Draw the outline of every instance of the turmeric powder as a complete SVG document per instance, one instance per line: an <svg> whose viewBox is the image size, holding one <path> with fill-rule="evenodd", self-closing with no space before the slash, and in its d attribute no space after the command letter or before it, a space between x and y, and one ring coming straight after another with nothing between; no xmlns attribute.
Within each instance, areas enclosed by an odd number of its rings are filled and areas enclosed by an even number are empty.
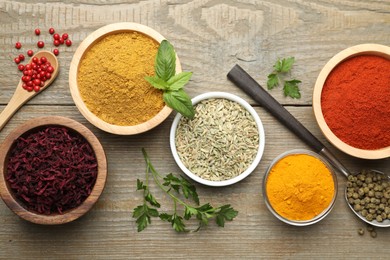
<svg viewBox="0 0 390 260"><path fill-rule="evenodd" d="M278 161L272 168L269 173L266 183L266 191L268 199L273 209L280 215L285 218L290 220L301 221L311 220L328 208L335 194L335 184L332 174L325 164L315 157L307 154L291 154Z"/></svg>
<svg viewBox="0 0 390 260"><path fill-rule="evenodd" d="M151 86L144 78L146 76L152 76L154 73L154 65L159 43L145 35L137 32L124 32L106 36L93 45L85 54L82 59L78 71L78 85L81 96L87 107L91 112L103 120L114 125L127 126L136 125L147 121L156 115L165 106L161 91Z"/></svg>

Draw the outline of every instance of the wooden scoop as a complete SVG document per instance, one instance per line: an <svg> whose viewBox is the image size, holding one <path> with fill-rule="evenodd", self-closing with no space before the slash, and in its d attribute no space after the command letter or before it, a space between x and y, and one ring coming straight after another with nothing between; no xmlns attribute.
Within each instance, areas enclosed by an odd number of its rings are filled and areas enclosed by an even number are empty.
<svg viewBox="0 0 390 260"><path fill-rule="evenodd" d="M40 58L44 56L48 59L46 60L51 63L51 65L54 69L50 79L46 80L44 84L38 92L32 91L30 92L22 88L23 82L20 78L19 83L11 99L5 108L0 115L0 132L9 120L16 112L22 105L48 87L55 79L58 74L59 70L58 61L55 55L48 51L40 51L33 56L28 63L29 65L34 57Z"/></svg>

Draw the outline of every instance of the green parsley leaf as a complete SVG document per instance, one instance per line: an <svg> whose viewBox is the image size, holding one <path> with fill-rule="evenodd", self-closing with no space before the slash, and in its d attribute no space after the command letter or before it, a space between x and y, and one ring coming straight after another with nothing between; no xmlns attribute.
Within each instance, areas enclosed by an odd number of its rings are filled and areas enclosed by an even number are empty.
<svg viewBox="0 0 390 260"><path fill-rule="evenodd" d="M168 86L169 90L173 91L182 89L184 86L184 85L188 83L192 75L192 72L182 72L180 73L175 75L168 80Z"/></svg>
<svg viewBox="0 0 390 260"><path fill-rule="evenodd" d="M146 185L142 184L144 183L138 179L137 180L137 190L146 190L147 189Z"/></svg>
<svg viewBox="0 0 390 260"><path fill-rule="evenodd" d="M168 90L169 88L169 84L160 78L155 76L152 77L145 77L145 81L146 79L154 88L162 90Z"/></svg>
<svg viewBox="0 0 390 260"><path fill-rule="evenodd" d="M279 84L279 80L277 74L273 73L269 74L268 77L267 86L269 90L272 89Z"/></svg>
<svg viewBox="0 0 390 260"><path fill-rule="evenodd" d="M191 100L188 95L184 92L185 91L181 89L177 91L168 91L163 93L163 98L166 104L173 109L177 111L184 116L189 118L191 119L193 118L195 113Z"/></svg>
<svg viewBox="0 0 390 260"><path fill-rule="evenodd" d="M173 47L167 40L163 40L160 45L158 51L156 58L155 72L158 77L166 82L172 77L176 74L175 68L176 66L176 54Z"/></svg>
<svg viewBox="0 0 390 260"><path fill-rule="evenodd" d="M180 193L180 189L182 190L184 197L188 199L191 195L191 197L198 206L199 204L199 199L195 186L190 183L189 182L189 181L181 176L177 177L173 176L173 174L171 173L169 174L163 178L164 182L163 184L164 186L168 186L175 190L178 193Z"/></svg>
<svg viewBox="0 0 390 260"><path fill-rule="evenodd" d="M300 98L301 96L298 84L302 82L301 81L293 79L294 80L286 81L285 80L284 88L283 88L285 97L286 96L289 96L293 98Z"/></svg>
<svg viewBox="0 0 390 260"><path fill-rule="evenodd" d="M162 220L170 223L175 231L180 232L187 232L186 226L184 222L186 220L190 220L194 215L199 222L198 227L192 231L196 232L202 227L207 225L210 219L215 218L218 226L224 226L226 220L233 220L237 213L230 205L226 205L216 208L213 207L208 203L198 207L192 205L179 198L172 190L175 190L179 195L182 190L182 196L186 198L191 198L199 205L199 200L195 186L191 184L188 180L179 175L179 177L175 176L171 173L164 177L157 172L153 166L145 150L143 148L142 150L146 164L146 181L145 185L142 181L137 180L137 188L144 191L144 203L133 210L133 218L136 218L139 232L145 229L151 222L151 217L158 217ZM174 206L173 214L164 212L160 213L157 209L148 207L148 201L152 206L159 207L161 206L151 194L150 195L148 184L149 174L151 174L156 185L172 199ZM176 208L181 205L184 209L184 214L180 213L181 211Z"/></svg>
<svg viewBox="0 0 390 260"><path fill-rule="evenodd" d="M275 71L281 73L285 73L290 71L293 64L294 64L295 60L295 58L293 57L289 57L281 60L279 58L278 60L274 66Z"/></svg>
<svg viewBox="0 0 390 260"><path fill-rule="evenodd" d="M185 208L184 219L189 220L193 215L197 215L198 213L198 211L194 208L189 206L185 206Z"/></svg>
<svg viewBox="0 0 390 260"><path fill-rule="evenodd" d="M234 210L229 204L227 205L221 206L219 211L216 215L216 222L220 227L224 227L225 221L226 220L230 221L238 215L238 211Z"/></svg>
<svg viewBox="0 0 390 260"><path fill-rule="evenodd" d="M161 206L157 201L153 195L152 195L149 191L145 197L145 200L149 202L152 206L154 206L158 208Z"/></svg>
<svg viewBox="0 0 390 260"><path fill-rule="evenodd" d="M270 74L268 76L267 84L267 88L270 90L279 85L279 83L284 85L283 86L284 95L289 96L293 98L300 98L301 96L298 84L302 82L298 80L293 79L295 80L286 81L284 77L286 73L290 71L295 61L295 57L290 57L282 59L278 59L274 66L274 71Z"/></svg>
<svg viewBox="0 0 390 260"><path fill-rule="evenodd" d="M145 229L148 225L149 224L151 224L151 217L158 217L159 215L158 211L155 209L149 207L145 204L144 204L135 208L133 212L133 218L136 218L136 222L138 226L138 232L140 232Z"/></svg>

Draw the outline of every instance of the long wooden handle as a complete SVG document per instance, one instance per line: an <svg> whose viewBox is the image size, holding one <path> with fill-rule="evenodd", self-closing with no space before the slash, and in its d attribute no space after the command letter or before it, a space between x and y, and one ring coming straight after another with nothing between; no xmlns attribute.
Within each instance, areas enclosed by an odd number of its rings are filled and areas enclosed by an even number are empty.
<svg viewBox="0 0 390 260"><path fill-rule="evenodd" d="M330 151L326 149L324 145L291 114L276 100L264 89L248 74L238 65L235 65L228 74L227 77L257 102L265 108L282 123L315 151L323 156L337 169L346 176L347 176L351 173L334 157Z"/></svg>
<svg viewBox="0 0 390 260"><path fill-rule="evenodd" d="M0 116L0 131L3 129L6 124L16 112L29 98L27 95L28 94L20 93L20 91L16 91L7 105L1 113ZM27 91L23 90L23 91L27 93ZM18 94L22 94L19 97Z"/></svg>
<svg viewBox="0 0 390 260"><path fill-rule="evenodd" d="M307 144L318 153L324 148L324 145L313 135L293 116L276 100L265 90L248 74L238 65L235 65L228 74L227 77L234 83L250 96L258 103L264 107L282 123L299 137Z"/></svg>

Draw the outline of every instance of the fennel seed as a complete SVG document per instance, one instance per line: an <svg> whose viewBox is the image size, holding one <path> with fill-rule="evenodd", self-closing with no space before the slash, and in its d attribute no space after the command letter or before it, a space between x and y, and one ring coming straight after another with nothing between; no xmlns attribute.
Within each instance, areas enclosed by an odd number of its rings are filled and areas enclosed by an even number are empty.
<svg viewBox="0 0 390 260"><path fill-rule="evenodd" d="M259 132L255 121L251 114L243 107L236 102L221 98L204 100L195 106L195 116L192 120L182 117L177 128L175 137L176 147L179 156L185 167L198 176L204 179L212 181L221 181L233 178L241 174L248 168L255 158L259 147Z"/></svg>

